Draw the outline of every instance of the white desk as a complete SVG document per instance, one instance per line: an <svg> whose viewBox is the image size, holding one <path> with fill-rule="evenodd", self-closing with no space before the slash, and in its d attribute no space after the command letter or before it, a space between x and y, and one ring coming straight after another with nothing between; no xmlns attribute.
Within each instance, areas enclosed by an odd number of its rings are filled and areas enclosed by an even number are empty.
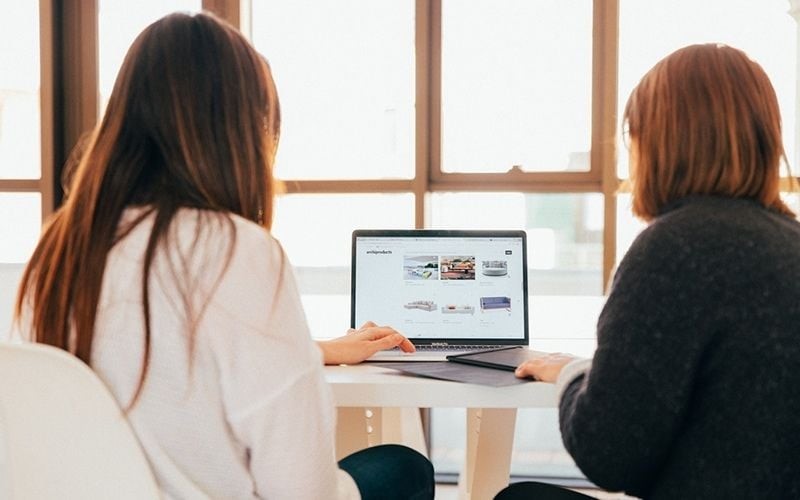
<svg viewBox="0 0 800 500"><path fill-rule="evenodd" d="M551 408L556 405L554 385L533 383L498 388L407 376L393 370L363 364L355 366L340 366L326 367L326 377L333 390L336 405L339 409L337 436L337 454L341 457L367 446L384 443L403 443L426 454L418 408L467 408L467 456L459 481L459 498L489 500L508 483L517 408Z"/></svg>

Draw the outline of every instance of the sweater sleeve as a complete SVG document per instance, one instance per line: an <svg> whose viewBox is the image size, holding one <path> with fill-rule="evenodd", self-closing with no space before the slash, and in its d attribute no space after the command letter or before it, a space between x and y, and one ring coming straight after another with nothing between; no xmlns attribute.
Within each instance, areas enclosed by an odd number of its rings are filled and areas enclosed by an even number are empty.
<svg viewBox="0 0 800 500"><path fill-rule="evenodd" d="M227 317L230 322L229 330L214 340L225 410L232 435L246 450L255 494L260 498L283 499L361 498L351 477L337 467L334 448L335 414L331 392L324 379L321 354L310 336L291 269L279 245L265 234L252 238L240 233L237 237L237 248L213 301L216 309L208 314Z"/></svg>
<svg viewBox="0 0 800 500"><path fill-rule="evenodd" d="M590 368L584 375L565 381L560 404L560 425L565 446L586 476L597 485L613 491L623 491L644 496L663 463L686 415L694 381L706 345L713 334L715 319L708 314L709 304L719 292L713 262L687 240L663 227L651 226L639 236L621 263L608 299L598 321L598 346ZM693 282L698 276L707 277L707 282Z"/></svg>

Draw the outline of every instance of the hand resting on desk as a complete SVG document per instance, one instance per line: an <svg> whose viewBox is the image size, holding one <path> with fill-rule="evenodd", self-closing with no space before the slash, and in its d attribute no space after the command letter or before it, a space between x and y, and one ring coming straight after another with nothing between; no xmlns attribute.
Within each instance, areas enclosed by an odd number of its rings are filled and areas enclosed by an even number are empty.
<svg viewBox="0 0 800 500"><path fill-rule="evenodd" d="M372 322L368 322L358 329L349 329L345 336L330 340L317 342L323 354L323 360L326 365L337 364L358 364L379 351L398 347L405 352L415 352L415 347L407 338L389 326L379 326Z"/></svg>
<svg viewBox="0 0 800 500"><path fill-rule="evenodd" d="M515 375L519 378L525 378L529 377L539 381L555 383L563 367L577 358L573 355L562 353L542 353L541 355L526 361L519 365L515 371Z"/></svg>

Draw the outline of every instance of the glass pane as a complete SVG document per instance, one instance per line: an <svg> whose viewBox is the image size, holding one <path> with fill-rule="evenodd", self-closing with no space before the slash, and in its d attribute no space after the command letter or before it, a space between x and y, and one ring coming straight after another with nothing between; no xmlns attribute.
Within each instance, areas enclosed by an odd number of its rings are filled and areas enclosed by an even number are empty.
<svg viewBox="0 0 800 500"><path fill-rule="evenodd" d="M540 295L602 295L602 259L603 197L600 193L580 194L474 193L434 193L431 198L432 228L484 229L525 229L528 235L528 266L532 276L529 285L529 293Z"/></svg>
<svg viewBox="0 0 800 500"><path fill-rule="evenodd" d="M782 192L781 197L784 202L796 215L800 215L800 193L796 192Z"/></svg>
<svg viewBox="0 0 800 500"><path fill-rule="evenodd" d="M273 228L273 234L282 244L293 266L312 335L316 338L330 338L343 335L350 324L350 278L351 234L354 229L410 229L414 227L414 197L410 194L307 194L303 195L285 195L277 198Z"/></svg>
<svg viewBox="0 0 800 500"><path fill-rule="evenodd" d="M550 477L556 480L584 478L582 474L562 444L558 421L558 409L523 409L518 411L512 455L511 474L546 478ZM460 472L466 456L466 410L437 408L432 410L431 427L432 444L431 449L431 458L436 472L440 474L456 474Z"/></svg>
<svg viewBox="0 0 800 500"><path fill-rule="evenodd" d="M282 124L276 171L277 177L296 179L409 178L414 176L415 73L414 68L414 2L410 0L383 2L368 0L353 0L338 2L264 0L252 3L253 43L270 60L281 101Z"/></svg>
<svg viewBox="0 0 800 500"><path fill-rule="evenodd" d="M329 339L344 335L350 324L351 300L349 293L337 295L313 294L302 294L301 298L308 322L312 337L316 339ZM344 278L349 284L349 274Z"/></svg>
<svg viewBox="0 0 800 500"><path fill-rule="evenodd" d="M765 69L776 89L782 112L784 140L788 158L793 166L800 165L796 135L796 79L797 57L797 23L788 12L790 3L785 0L764 0L756 2L749 0L676 0L668 2L643 2L639 0L620 0L619 97L619 113L620 119L629 94L646 71L662 58L682 46L697 43L720 42L742 49ZM622 178L628 177L628 158L624 150L619 156L618 174Z"/></svg>
<svg viewBox="0 0 800 500"><path fill-rule="evenodd" d="M4 2L0 19L0 68L4 68L0 73L0 178L13 179L25 178L38 179L41 175L40 83L39 2Z"/></svg>
<svg viewBox="0 0 800 500"><path fill-rule="evenodd" d="M525 229L528 235L530 330L531 346L537 350L567 352L590 357L596 348L595 325L604 300L602 296L602 256L603 198L601 194L451 193L436 193L431 196L432 227L470 229ZM581 478L581 474L561 443L556 409L519 410L512 460L512 474L560 478ZM465 458L465 411L458 409L433 409L432 414L432 458L438 473L458 473Z"/></svg>
<svg viewBox="0 0 800 500"><path fill-rule="evenodd" d="M41 195L37 193L0 193L0 263L23 263L27 261L32 253L40 235L41 223Z"/></svg>
<svg viewBox="0 0 800 500"><path fill-rule="evenodd" d="M273 234L282 244L293 265L297 267L349 267L351 254L351 234L354 229L409 229L414 227L414 199L412 194L339 194L332 195L309 194L305 195L285 195L277 198L273 228Z"/></svg>
<svg viewBox="0 0 800 500"><path fill-rule="evenodd" d="M527 171L588 171L591 129L592 2L588 0L508 0L501 2L486 0L443 0L442 11L442 169L446 172L504 172L516 164Z"/></svg>
<svg viewBox="0 0 800 500"><path fill-rule="evenodd" d="M104 111L118 72L128 48L141 31L153 22L165 15L175 11L196 12L202 8L201 0L148 0L138 1L134 4L125 0L98 0L98 20L99 76L100 110L101 116Z"/></svg>
<svg viewBox="0 0 800 500"><path fill-rule="evenodd" d="M617 195L617 212L616 263L618 265L633 242L638 234L648 225L634 216L632 212L632 199L630 193L622 193Z"/></svg>
<svg viewBox="0 0 800 500"><path fill-rule="evenodd" d="M567 352L580 356L591 357L596 347L595 327L599 313L605 300L603 296L537 296L530 296L530 325L531 347L537 350L552 352ZM558 410L554 409L525 409L518 412L512 456L511 474L557 478L581 478L582 475L563 446L558 424ZM465 458L465 411L461 409L434 409L432 421L432 457L436 471L440 473L458 473Z"/></svg>

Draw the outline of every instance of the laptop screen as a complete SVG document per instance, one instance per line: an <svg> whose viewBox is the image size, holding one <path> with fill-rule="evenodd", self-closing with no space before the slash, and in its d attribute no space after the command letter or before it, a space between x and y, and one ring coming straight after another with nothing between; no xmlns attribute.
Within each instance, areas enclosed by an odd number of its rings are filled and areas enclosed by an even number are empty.
<svg viewBox="0 0 800 500"><path fill-rule="evenodd" d="M368 321L393 327L417 343L481 344L528 345L526 237L524 231L458 231L416 230L378 231L358 230L353 232L351 326L357 327Z"/></svg>

